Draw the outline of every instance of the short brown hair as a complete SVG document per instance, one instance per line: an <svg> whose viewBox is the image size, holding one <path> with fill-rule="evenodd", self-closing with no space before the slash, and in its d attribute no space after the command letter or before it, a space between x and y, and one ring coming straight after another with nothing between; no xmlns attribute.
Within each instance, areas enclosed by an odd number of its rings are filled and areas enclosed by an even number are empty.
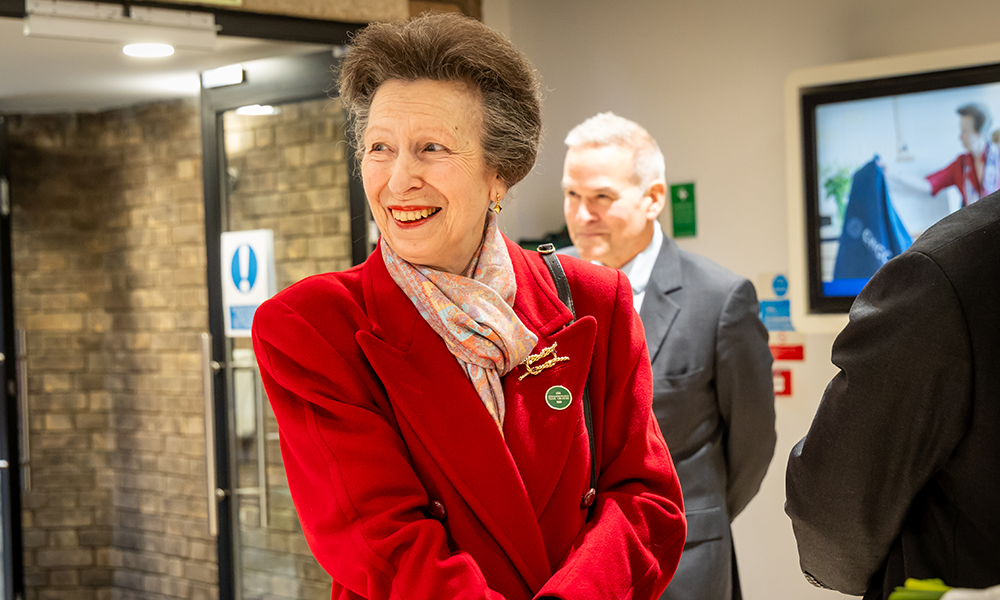
<svg viewBox="0 0 1000 600"><path fill-rule="evenodd" d="M526 176L534 164L541 138L541 124L539 84L534 70L526 57L502 35L474 19L455 13L423 14L404 22L371 24L353 37L351 51L341 65L338 81L341 102L349 114L348 137L361 159L365 150L363 142L370 106L376 91L383 82L395 79L410 81L423 79L466 82L481 99L483 111L482 149L487 166L493 169L509 188Z"/></svg>
<svg viewBox="0 0 1000 600"><path fill-rule="evenodd" d="M991 120L989 111L984 105L977 103L969 103L958 108L956 112L961 116L972 118L974 128L978 134L982 134L984 129L989 125Z"/></svg>

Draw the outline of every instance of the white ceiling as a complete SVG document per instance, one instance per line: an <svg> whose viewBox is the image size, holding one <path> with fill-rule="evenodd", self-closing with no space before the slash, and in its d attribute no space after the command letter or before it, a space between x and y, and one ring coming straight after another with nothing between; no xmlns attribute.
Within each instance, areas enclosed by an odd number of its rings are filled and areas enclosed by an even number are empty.
<svg viewBox="0 0 1000 600"><path fill-rule="evenodd" d="M49 39L23 36L22 19L0 18L0 114L91 112L165 99L197 96L199 92L199 73L204 70L255 59L321 51L325 46L276 42L219 36L213 51L177 50L174 55L165 58L143 59L125 56L119 44Z"/></svg>

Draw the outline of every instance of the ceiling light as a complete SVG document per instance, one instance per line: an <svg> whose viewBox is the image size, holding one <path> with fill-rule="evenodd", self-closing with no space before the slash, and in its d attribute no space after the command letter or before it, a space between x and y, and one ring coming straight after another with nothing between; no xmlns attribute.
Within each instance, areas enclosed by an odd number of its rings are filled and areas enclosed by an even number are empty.
<svg viewBox="0 0 1000 600"><path fill-rule="evenodd" d="M125 55L136 57L146 58L165 57L174 54L174 49L171 45L155 43L138 43L124 46L123 51Z"/></svg>
<svg viewBox="0 0 1000 600"><path fill-rule="evenodd" d="M235 64L204 71L200 74L203 87L207 89L240 84L244 81L244 73L241 64Z"/></svg>
<svg viewBox="0 0 1000 600"><path fill-rule="evenodd" d="M247 116L268 116L280 113L279 109L269 105L262 105L256 104L254 105L249 105L240 107L236 109L236 114Z"/></svg>
<svg viewBox="0 0 1000 600"><path fill-rule="evenodd" d="M217 31L213 14L209 13L131 6L126 17L122 5L93 2L78 2L71 0L27 0L25 4L26 15L23 21L25 35L65 39L125 44L157 42L183 48L210 50L214 48Z"/></svg>

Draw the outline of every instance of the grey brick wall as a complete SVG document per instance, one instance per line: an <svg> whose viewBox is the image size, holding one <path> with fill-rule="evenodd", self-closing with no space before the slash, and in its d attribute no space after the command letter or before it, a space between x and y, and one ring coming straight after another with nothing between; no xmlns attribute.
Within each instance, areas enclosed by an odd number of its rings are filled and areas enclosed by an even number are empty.
<svg viewBox="0 0 1000 600"><path fill-rule="evenodd" d="M344 116L337 100L322 99L280 106L280 114L269 116L241 116L229 111L224 117L225 144L231 178L233 182L228 213L230 230L269 229L274 231L277 287L281 289L309 275L324 272L344 270L351 266L350 223L346 158L347 144L344 138Z"/></svg>
<svg viewBox="0 0 1000 600"><path fill-rule="evenodd" d="M203 417L198 335L208 328L198 103L181 101L152 104L97 114L11 117L14 278L17 326L26 330L32 476L32 489L24 493L25 559L29 599L217 598L215 542L207 533Z"/></svg>

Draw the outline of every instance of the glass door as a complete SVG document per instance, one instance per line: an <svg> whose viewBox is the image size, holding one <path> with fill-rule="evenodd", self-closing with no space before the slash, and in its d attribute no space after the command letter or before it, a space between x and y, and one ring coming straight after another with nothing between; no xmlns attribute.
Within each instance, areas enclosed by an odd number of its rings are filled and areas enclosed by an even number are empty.
<svg viewBox="0 0 1000 600"><path fill-rule="evenodd" d="M220 561L220 596L253 600L330 598L331 579L314 560L306 544L288 490L279 447L280 434L262 386L249 337L224 336L220 277L233 275L232 268L222 266L220 234L231 231L268 230L272 234L277 291L311 274L345 269L368 255L367 211L360 183L352 178L351 156L344 137L345 117L337 99L328 97L334 52L291 59L260 61L243 65L248 82L262 83L267 73L272 78L266 89L204 90L203 117L212 121L217 152L214 166L205 161L211 338L209 377L214 377L214 417L217 482L209 493L217 500ZM210 184L218 201L213 207L208 200ZM231 596L222 595L227 577L231 582ZM214 169L214 183L209 183L209 168ZM276 76L288 83L274 82Z"/></svg>
<svg viewBox="0 0 1000 600"><path fill-rule="evenodd" d="M10 167L7 138L7 122L0 114L0 412L0 496L0 557L3 563L0 572L0 598L7 600L23 599L23 565L21 531L20 471L18 389L16 377L16 354L14 350L14 325L11 250L10 204L9 185Z"/></svg>

